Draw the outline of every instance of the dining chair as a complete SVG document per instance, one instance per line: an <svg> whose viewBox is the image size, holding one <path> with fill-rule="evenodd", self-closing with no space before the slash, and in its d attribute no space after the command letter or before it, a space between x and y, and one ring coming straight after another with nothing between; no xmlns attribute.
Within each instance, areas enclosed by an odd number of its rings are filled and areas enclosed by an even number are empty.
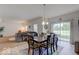
<svg viewBox="0 0 79 59"><path fill-rule="evenodd" d="M53 51L55 52L58 48L58 38L56 34L54 33L49 34L51 35L50 41L51 43L51 48L53 45ZM52 48L51 49L52 51Z"/></svg>
<svg viewBox="0 0 79 59"><path fill-rule="evenodd" d="M47 55L50 55L49 52L51 52L51 56L53 54L53 51L55 52L57 49L58 48L58 44L57 43L58 43L58 38L56 34L52 33L51 34L47 35L47 39L43 41L40 42L40 47L41 47L41 50L43 54L44 51L42 51L42 48L45 48L45 50L47 50ZM53 49L52 49L53 46ZM54 50L52 51L52 50ZM50 49L50 50L49 49Z"/></svg>
<svg viewBox="0 0 79 59"><path fill-rule="evenodd" d="M32 49L32 55L34 55L35 51L36 48L39 52L39 55L41 55L41 50L40 43L38 41L34 40L34 37L30 35L29 34L28 41L28 55Z"/></svg>
<svg viewBox="0 0 79 59"><path fill-rule="evenodd" d="M49 51L51 52L51 56L53 54L53 51L55 52L57 50L58 47L58 44L57 43L58 43L58 38L56 34L52 33L51 34L47 35L47 40L45 40L44 42L42 42L43 43L43 46L41 47L46 48L47 51L47 55L49 55ZM53 46L53 49L52 49ZM47 42L45 43L45 42ZM50 50L49 49L50 48ZM54 50L52 51L52 50Z"/></svg>
<svg viewBox="0 0 79 59"><path fill-rule="evenodd" d="M32 50L32 55L34 55L34 51L35 49L38 49L39 52L39 55L42 55L44 51L46 50L47 51L47 55L49 55L49 47L51 49L50 51L51 51L51 55L53 52L52 52L52 46L53 46L53 50L55 50L54 46L56 46L57 49L57 39L56 42L55 41L54 39L56 38L54 36L53 37L51 35L47 35L47 39L39 42L39 41L34 40L34 37L33 36L30 36L30 35L28 36L28 45L29 45L29 48L28 48L28 55L30 53L30 50ZM44 48L45 50L44 50L43 52L42 49ZM52 41L52 40L54 40ZM55 44L56 43L56 44Z"/></svg>
<svg viewBox="0 0 79 59"><path fill-rule="evenodd" d="M50 35L47 35L47 39L43 41L40 42L41 46L40 44L41 48L41 50L42 54L44 54L42 53L46 51L45 50L46 50L47 51L47 55L49 55L49 51L50 41ZM43 52L42 50L43 49L46 49L44 50L44 51Z"/></svg>

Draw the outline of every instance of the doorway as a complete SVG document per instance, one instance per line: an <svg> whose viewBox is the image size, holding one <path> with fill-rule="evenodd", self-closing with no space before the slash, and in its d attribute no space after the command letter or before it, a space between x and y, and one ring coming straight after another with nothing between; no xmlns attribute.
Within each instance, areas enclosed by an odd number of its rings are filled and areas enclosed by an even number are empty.
<svg viewBox="0 0 79 59"><path fill-rule="evenodd" d="M33 31L37 32L38 34L38 24L34 24L33 27Z"/></svg>
<svg viewBox="0 0 79 59"><path fill-rule="evenodd" d="M58 35L59 40L66 41L70 41L70 22L60 22L62 23L57 23L51 24L51 32L52 32Z"/></svg>

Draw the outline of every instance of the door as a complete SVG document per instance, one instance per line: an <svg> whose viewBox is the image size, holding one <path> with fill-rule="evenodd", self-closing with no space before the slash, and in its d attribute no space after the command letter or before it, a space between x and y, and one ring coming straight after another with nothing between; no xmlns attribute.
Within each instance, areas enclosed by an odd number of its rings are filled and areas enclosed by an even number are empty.
<svg viewBox="0 0 79 59"><path fill-rule="evenodd" d="M70 41L70 22L60 22L62 23L57 23L51 24L51 32L52 32L58 35L60 41L61 40L66 41Z"/></svg>

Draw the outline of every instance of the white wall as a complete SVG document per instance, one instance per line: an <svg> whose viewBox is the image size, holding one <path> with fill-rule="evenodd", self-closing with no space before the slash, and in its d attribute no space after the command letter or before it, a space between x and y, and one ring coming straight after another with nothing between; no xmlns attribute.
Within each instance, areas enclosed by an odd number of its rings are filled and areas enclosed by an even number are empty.
<svg viewBox="0 0 79 59"><path fill-rule="evenodd" d="M2 20L2 23L1 21L0 26L4 26L4 28L5 26L4 31L0 32L4 35L2 36L7 36L16 35L14 34L18 32L18 30L23 26L16 20Z"/></svg>
<svg viewBox="0 0 79 59"><path fill-rule="evenodd" d="M38 33L41 33L42 31L42 18L37 19L31 20L30 21L29 25L31 25L31 29L33 32L33 26L34 24L38 24Z"/></svg>
<svg viewBox="0 0 79 59"><path fill-rule="evenodd" d="M79 41L78 37L79 39L79 28L78 23L79 15L79 11L75 11L77 12L74 12L62 15L56 17L50 18L48 19L49 25L49 31L51 31L51 24L57 22L62 22L69 21L71 24L71 32L70 43L72 43L72 45L75 41ZM33 20L30 21L32 25L35 23L37 23L39 28L38 29L40 30L38 30L40 34L42 31L42 27L41 22L42 24L42 18L39 19ZM62 20L61 21L59 20L61 17Z"/></svg>
<svg viewBox="0 0 79 59"><path fill-rule="evenodd" d="M76 41L79 41L79 28L78 23L79 15L79 11L77 11L72 13L61 15L60 16L48 19L49 25L48 29L49 27L49 31L51 31L51 27L50 27L52 23L59 22L61 21L58 19L62 18L62 21L70 21L71 23L71 37L70 42L73 43ZM0 26L4 26L5 27L3 32L1 33L5 36L14 35L18 30L18 29L22 27L22 25L21 24L16 21L18 20L2 20L4 21L0 22ZM33 26L33 24L38 24L38 33L41 33L42 31L42 18L37 18L39 19L32 20L31 19L29 23L28 21L28 24L25 25L29 25ZM33 28L30 29L33 30Z"/></svg>

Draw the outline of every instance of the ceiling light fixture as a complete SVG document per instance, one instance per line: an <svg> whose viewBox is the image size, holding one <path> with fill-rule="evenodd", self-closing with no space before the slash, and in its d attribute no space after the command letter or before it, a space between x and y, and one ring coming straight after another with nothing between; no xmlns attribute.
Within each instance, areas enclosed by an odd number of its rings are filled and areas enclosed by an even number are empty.
<svg viewBox="0 0 79 59"><path fill-rule="evenodd" d="M48 25L47 18L46 20L45 14L46 4L43 4L43 18L42 25Z"/></svg>

